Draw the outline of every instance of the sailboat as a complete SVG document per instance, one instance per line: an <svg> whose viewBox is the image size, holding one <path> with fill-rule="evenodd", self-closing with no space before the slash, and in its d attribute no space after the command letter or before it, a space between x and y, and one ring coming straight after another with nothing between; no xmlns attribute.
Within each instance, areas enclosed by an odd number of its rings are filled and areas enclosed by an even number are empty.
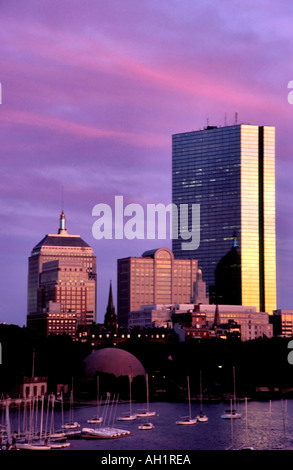
<svg viewBox="0 0 293 470"><path fill-rule="evenodd" d="M0 440L2 445L0 450L14 450L17 448L12 443L11 423L10 422L9 409L10 403L8 398L6 401L3 401L3 405L5 402L5 411L6 409L5 417L5 425L1 430Z"/></svg>
<svg viewBox="0 0 293 470"><path fill-rule="evenodd" d="M235 367L233 367L233 374L234 392L234 407L232 407L232 399L231 401L231 405L230 410L225 410L227 411L223 414L221 416L222 419L234 419L241 418L242 416L242 414L236 411L238 410L235 409L236 401L236 395L235 376Z"/></svg>
<svg viewBox="0 0 293 470"><path fill-rule="evenodd" d="M62 428L68 430L72 430L76 429L80 427L80 425L78 422L74 421L73 412L74 399L73 390L73 378L72 380L72 384L70 396L70 418L68 422L62 425Z"/></svg>
<svg viewBox="0 0 293 470"><path fill-rule="evenodd" d="M137 427L141 430L150 430L154 428L154 425L151 423L144 423L140 425Z"/></svg>
<svg viewBox="0 0 293 470"><path fill-rule="evenodd" d="M121 429L116 427L113 427L112 422L112 415L113 407L110 403L110 394L108 394L104 410L103 422L103 426L99 427L92 428L88 427L82 428L82 437L89 439L109 439L125 437L131 435L131 431ZM110 406L110 416L107 422L106 418L107 411ZM118 396L115 404L117 405L118 401ZM115 418L115 412L114 414L113 421ZM113 405L115 400L113 397Z"/></svg>
<svg viewBox="0 0 293 470"><path fill-rule="evenodd" d="M45 428L46 430L44 434L48 439L48 444L50 445L51 449L59 449L67 447L70 447L70 443L66 442L67 438L66 433L61 430L59 431L55 431L54 426L54 411L55 397L52 393L51 396L48 396L48 401L47 412L46 423ZM50 423L49 430L47 433L48 426L50 406L50 402L51 404L51 418Z"/></svg>
<svg viewBox="0 0 293 470"><path fill-rule="evenodd" d="M254 448L253 446L249 446L247 445L248 441L248 410L247 401L247 397L245 397L245 445L242 446L238 449L241 450L254 450Z"/></svg>
<svg viewBox="0 0 293 470"><path fill-rule="evenodd" d="M36 428L34 430L34 413L36 414L35 419L37 423L37 412L34 408L36 404L36 410L38 405L38 401L37 397L33 397L31 406L30 407L30 427L28 435L24 440L20 439L21 440L16 440L15 445L16 449L23 450L50 450L51 446L48 444L47 440L43 435L43 424L44 402L44 395L41 398L41 420L40 425L39 438L37 438Z"/></svg>
<svg viewBox="0 0 293 470"><path fill-rule="evenodd" d="M130 406L129 413L126 413L116 419L120 420L118 421L132 421L136 419L137 417L137 415L132 413L132 402L131 389L132 377L133 376L129 375L129 392L130 400L129 402Z"/></svg>
<svg viewBox="0 0 293 470"><path fill-rule="evenodd" d="M200 370L200 412L198 416L197 417L197 421L200 422L206 422L208 421L208 417L203 413L202 408L202 374Z"/></svg>
<svg viewBox="0 0 293 470"><path fill-rule="evenodd" d="M197 423L197 418L192 418L191 415L191 406L190 391L189 376L187 376L188 393L189 411L189 416L180 418L177 422L176 420L176 424L181 425L192 425Z"/></svg>
<svg viewBox="0 0 293 470"><path fill-rule="evenodd" d="M150 411L149 406L149 389L148 374L146 374L146 409L144 410L142 410L137 413L137 417L149 417L157 415L155 411Z"/></svg>
<svg viewBox="0 0 293 470"><path fill-rule="evenodd" d="M99 376L97 376L97 415L87 420L88 423L91 424L98 424L102 422L104 417L100 416L99 410L100 408L99 389Z"/></svg>

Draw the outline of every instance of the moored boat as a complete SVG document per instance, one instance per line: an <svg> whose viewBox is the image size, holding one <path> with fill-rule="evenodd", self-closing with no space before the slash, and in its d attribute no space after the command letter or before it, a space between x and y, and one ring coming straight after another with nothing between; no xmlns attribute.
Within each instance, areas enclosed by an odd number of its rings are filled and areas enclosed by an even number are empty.
<svg viewBox="0 0 293 470"><path fill-rule="evenodd" d="M146 374L146 409L142 410L137 413L136 414L137 417L151 417L156 415L156 412L154 411L150 411L149 406L149 389L148 374Z"/></svg>
<svg viewBox="0 0 293 470"><path fill-rule="evenodd" d="M190 391L189 376L187 377L188 393L189 412L189 416L184 416L178 420L177 419L176 424L181 425L193 425L197 423L197 419L191 417L191 404Z"/></svg>
<svg viewBox="0 0 293 470"><path fill-rule="evenodd" d="M125 414L117 418L118 421L131 421L136 420L137 416L138 415L130 414Z"/></svg>
<svg viewBox="0 0 293 470"><path fill-rule="evenodd" d="M176 424L181 425L192 425L197 423L197 418L192 418L188 416L184 417L183 417L176 421Z"/></svg>
<svg viewBox="0 0 293 470"><path fill-rule="evenodd" d="M154 428L154 425L151 423L145 423L140 425L137 427L141 430L150 430Z"/></svg>
<svg viewBox="0 0 293 470"><path fill-rule="evenodd" d="M64 429L71 430L73 429L76 429L80 427L80 424L77 422L69 422L62 425L63 430Z"/></svg>
<svg viewBox="0 0 293 470"><path fill-rule="evenodd" d="M198 422L208 422L208 418L204 413L200 412L200 414L196 417L198 418L196 418Z"/></svg>
<svg viewBox="0 0 293 470"><path fill-rule="evenodd" d="M233 406L233 402L231 398L230 403L230 410L226 410L221 416L222 419L238 419L242 417L242 414L238 412L235 408L236 402L236 390L235 371L235 367L233 367L233 374L234 394L234 409Z"/></svg>
<svg viewBox="0 0 293 470"><path fill-rule="evenodd" d="M197 421L200 422L208 422L208 417L203 413L202 408L203 410L202 401L202 375L200 370L200 412L198 416L197 417Z"/></svg>
<svg viewBox="0 0 293 470"><path fill-rule="evenodd" d="M50 449L56 450L57 449L67 448L70 447L70 443L66 442L49 442Z"/></svg>
<svg viewBox="0 0 293 470"><path fill-rule="evenodd" d="M132 435L130 431L117 428L106 427L94 428L90 428L84 427L86 428L82 428L82 437L92 439L110 439L129 436Z"/></svg>
<svg viewBox="0 0 293 470"><path fill-rule="evenodd" d="M121 416L117 418L117 420L122 421L131 421L136 420L137 416L137 415L132 413L132 402L131 389L132 377L133 376L129 375L129 402L130 406L129 413L126 413Z"/></svg>
<svg viewBox="0 0 293 470"><path fill-rule="evenodd" d="M16 449L23 450L38 450L36 451L43 450L50 450L51 448L51 446L47 444L43 443L39 443L21 442L16 442L15 445Z"/></svg>

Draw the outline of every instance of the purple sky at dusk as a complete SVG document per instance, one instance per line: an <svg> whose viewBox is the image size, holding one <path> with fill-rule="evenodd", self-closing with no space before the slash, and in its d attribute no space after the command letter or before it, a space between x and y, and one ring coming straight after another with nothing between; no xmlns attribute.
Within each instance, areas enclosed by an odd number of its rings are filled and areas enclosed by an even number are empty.
<svg viewBox="0 0 293 470"><path fill-rule="evenodd" d="M131 202L143 204L171 202L171 134L204 128L208 124L221 126L234 124L236 111L239 123L276 126L277 264L277 308L292 308L293 264L292 254L293 212L292 202L293 192L293 106L288 103L288 82L293 79L292 51L293 47L292 19L293 5L291 0L221 0L84 0L12 0L0 3L0 80L2 87L2 103L0 107L1 170L0 279L1 290L0 321L26 325L27 260L33 247L48 233L57 233L61 208L61 193L64 186L64 205L69 233L81 235L93 248L97 257L98 275L97 322L102 322L105 314L110 278L116 293L116 259L129 256L139 256L147 249L171 245L170 240L95 240L92 235L93 205L100 203L113 204L115 195L123 195L126 204Z"/></svg>

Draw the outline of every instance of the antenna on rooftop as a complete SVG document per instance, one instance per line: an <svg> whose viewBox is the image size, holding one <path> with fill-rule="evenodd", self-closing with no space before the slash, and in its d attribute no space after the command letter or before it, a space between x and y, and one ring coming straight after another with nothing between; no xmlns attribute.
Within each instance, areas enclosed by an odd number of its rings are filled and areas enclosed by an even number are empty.
<svg viewBox="0 0 293 470"><path fill-rule="evenodd" d="M225 113L224 120L224 125L226 128L227 124L227 113Z"/></svg>
<svg viewBox="0 0 293 470"><path fill-rule="evenodd" d="M238 112L235 112L235 123L237 126L238 122Z"/></svg>
<svg viewBox="0 0 293 470"><path fill-rule="evenodd" d="M64 187L62 184L61 191L61 207L62 205L61 210L63 213L64 207Z"/></svg>

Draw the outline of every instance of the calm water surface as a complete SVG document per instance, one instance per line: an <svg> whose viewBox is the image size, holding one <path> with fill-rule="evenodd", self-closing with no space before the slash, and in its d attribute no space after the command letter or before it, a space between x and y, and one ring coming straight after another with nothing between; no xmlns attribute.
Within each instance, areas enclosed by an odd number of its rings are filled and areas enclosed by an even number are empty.
<svg viewBox="0 0 293 470"><path fill-rule="evenodd" d="M293 448L293 401L289 400L282 401L262 402L248 402L247 409L247 420L245 402L240 402L236 408L242 413L242 418L232 420L222 419L221 415L230 405L225 403L213 404L205 404L203 408L210 421L206 423L200 423L190 426L181 426L176 424L176 420L183 416L188 415L188 403L171 403L155 402L150 404L150 409L156 412L156 416L145 419L139 418L131 422L119 421L115 418L129 411L129 404L120 404L116 407L109 424L124 429L130 430L133 435L122 438L105 440L70 439L70 450L223 450L230 447L251 446L257 450L265 450L279 448ZM79 422L82 427L94 427L94 425L88 424L86 420L97 414L95 406L82 406L74 409L74 420ZM56 409L54 416L54 430L60 429L62 422L62 413ZM151 430L143 431L138 429L139 424L147 421L152 422L155 427ZM17 412L11 414L12 430L17 428ZM193 418L199 413L199 404L191 404ZM144 404L134 403L132 407L133 414L138 410L144 408ZM69 412L64 410L64 421L69 420Z"/></svg>

